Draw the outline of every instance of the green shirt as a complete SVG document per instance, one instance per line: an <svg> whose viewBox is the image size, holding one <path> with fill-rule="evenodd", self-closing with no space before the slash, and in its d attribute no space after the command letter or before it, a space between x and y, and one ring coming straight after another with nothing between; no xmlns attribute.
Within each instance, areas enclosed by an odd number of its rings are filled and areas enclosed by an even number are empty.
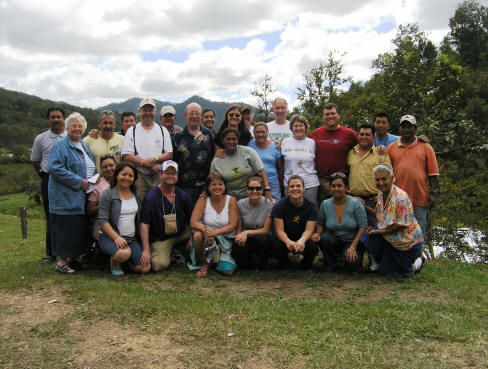
<svg viewBox="0 0 488 369"><path fill-rule="evenodd" d="M223 175L226 182L226 187L227 193L239 200L247 197L246 187L248 178L250 174L262 170L264 167L260 158L256 152L251 148L244 146L238 145L236 153L231 156L228 155L224 158L215 157L211 163L210 172L218 172Z"/></svg>

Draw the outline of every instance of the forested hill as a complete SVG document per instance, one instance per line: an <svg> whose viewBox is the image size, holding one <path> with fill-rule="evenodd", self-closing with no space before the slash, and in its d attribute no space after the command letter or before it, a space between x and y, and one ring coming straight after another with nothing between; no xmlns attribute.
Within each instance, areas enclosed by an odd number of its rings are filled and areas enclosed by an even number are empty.
<svg viewBox="0 0 488 369"><path fill-rule="evenodd" d="M52 105L60 106L69 114L75 111L80 112L87 120L89 129L95 127L100 110L106 109L113 110L118 115L124 111L136 112L141 98L135 97L121 103L114 103L96 109L84 108L63 102L57 102L26 94L0 88L0 141L0 152L18 152L30 148L36 135L46 130L48 126L46 115L47 109ZM163 105L174 105L177 115L177 124L184 126L185 122L183 116L186 105L192 102L197 102L204 108L213 108L216 114L217 124L221 122L229 103L209 101L198 96L194 96L178 104L156 100L157 112L157 118Z"/></svg>
<svg viewBox="0 0 488 369"><path fill-rule="evenodd" d="M54 105L62 107L68 114L75 111L80 112L87 120L89 126L95 126L99 112L95 109L83 108L63 102L56 102L35 96L0 88L0 133L0 148L17 151L20 147L31 146L36 135L46 130L48 127L46 116L47 109Z"/></svg>

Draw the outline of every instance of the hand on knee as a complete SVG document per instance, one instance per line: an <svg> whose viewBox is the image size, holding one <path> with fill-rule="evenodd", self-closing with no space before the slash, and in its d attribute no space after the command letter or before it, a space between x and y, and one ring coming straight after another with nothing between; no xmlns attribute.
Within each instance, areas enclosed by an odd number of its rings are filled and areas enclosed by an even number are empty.
<svg viewBox="0 0 488 369"><path fill-rule="evenodd" d="M120 249L114 254L113 259L114 260L117 262L122 263L126 261L130 258L131 254L131 252L130 248L126 248L124 249Z"/></svg>

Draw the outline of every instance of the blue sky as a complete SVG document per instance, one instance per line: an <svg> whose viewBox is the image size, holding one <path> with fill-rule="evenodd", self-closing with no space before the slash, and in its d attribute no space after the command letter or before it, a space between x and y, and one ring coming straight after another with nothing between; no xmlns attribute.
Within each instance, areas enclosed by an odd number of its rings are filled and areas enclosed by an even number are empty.
<svg viewBox="0 0 488 369"><path fill-rule="evenodd" d="M266 74L270 75L279 95L288 99L292 107L296 104L296 90L303 82L303 74L324 60L331 50L343 55L344 73L357 81L367 79L372 75L371 62L379 54L393 50L392 41L400 24L417 22L433 41L439 43L449 30L448 22L460 0L344 0L333 5L323 0L283 0L278 3L253 0L230 2L222 0L188 0L184 2L173 0L146 0L143 8L140 2L130 0L82 1L0 0L0 86L54 100L62 100L78 105L95 107L130 98L147 96L177 102L196 94L213 100L256 102L250 94L255 82Z"/></svg>

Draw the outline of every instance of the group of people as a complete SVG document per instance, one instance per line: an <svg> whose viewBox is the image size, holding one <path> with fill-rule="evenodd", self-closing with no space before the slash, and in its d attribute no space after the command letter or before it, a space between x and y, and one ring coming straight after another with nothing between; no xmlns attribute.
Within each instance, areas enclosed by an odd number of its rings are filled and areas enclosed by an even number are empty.
<svg viewBox="0 0 488 369"><path fill-rule="evenodd" d="M184 115L187 125L183 128L176 125L176 110L171 106L164 106L160 112L160 125L155 122L156 106L151 98L143 98L138 106L139 122L131 111L122 113L120 134L115 132L116 120L112 111L101 111L97 128L83 138L87 125L86 119L77 112L67 116L60 107L49 108L47 115L50 129L36 137L30 158L41 179L41 191L47 222L45 263L56 261L55 270L63 274L75 274L78 268L76 261L94 241L99 250L110 257L112 275L124 275L123 263L139 274L166 269L173 260L181 260L200 277L206 276L211 265L222 274L231 275L238 267L266 269L274 258L277 267L310 269L320 248L326 270L363 270L365 250L369 256L368 271L397 276L407 276L423 268L422 246L428 210L435 200L438 170L435 154L427 139L416 137L417 123L415 117L407 114L400 119L399 137L388 133L389 119L385 113L376 114L372 124L362 124L358 133L341 125L339 107L330 102L323 106L323 126L315 130L307 138L308 122L304 116L294 115L287 121L287 101L280 97L273 101L274 122L253 122L251 106L229 105L219 129L215 131L215 113L193 102L187 106Z"/></svg>

